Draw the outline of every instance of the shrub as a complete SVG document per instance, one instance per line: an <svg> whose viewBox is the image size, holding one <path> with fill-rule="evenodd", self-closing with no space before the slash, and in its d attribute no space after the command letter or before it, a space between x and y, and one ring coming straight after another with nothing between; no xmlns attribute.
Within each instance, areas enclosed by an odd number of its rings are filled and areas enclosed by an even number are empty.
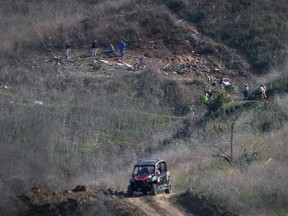
<svg viewBox="0 0 288 216"><path fill-rule="evenodd" d="M267 94L271 93L272 94L276 93L276 92L280 93L281 92L288 92L288 77L287 73L283 73L277 78L271 81L267 84L267 88L268 90Z"/></svg>
<svg viewBox="0 0 288 216"><path fill-rule="evenodd" d="M222 107L224 103L228 101L228 96L224 93L218 93L214 94L207 104L206 104L210 113L216 112L217 111Z"/></svg>

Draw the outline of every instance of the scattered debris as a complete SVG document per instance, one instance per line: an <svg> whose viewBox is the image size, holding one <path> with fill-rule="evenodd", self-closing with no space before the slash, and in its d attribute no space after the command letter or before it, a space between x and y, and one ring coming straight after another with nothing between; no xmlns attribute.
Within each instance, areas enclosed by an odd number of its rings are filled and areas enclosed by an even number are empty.
<svg viewBox="0 0 288 216"><path fill-rule="evenodd" d="M104 60L100 60L101 62L106 64L110 66L117 65L122 66L126 66L131 69L134 69L133 66L123 61L118 59L119 60L110 61Z"/></svg>
<svg viewBox="0 0 288 216"><path fill-rule="evenodd" d="M4 89L9 89L11 88L6 85L4 85Z"/></svg>
<svg viewBox="0 0 288 216"><path fill-rule="evenodd" d="M186 66L185 68L181 68L177 70L178 75L179 74L183 74L187 73L188 69Z"/></svg>
<svg viewBox="0 0 288 216"><path fill-rule="evenodd" d="M265 163L265 165L268 165L272 160L272 158L269 158Z"/></svg>
<svg viewBox="0 0 288 216"><path fill-rule="evenodd" d="M221 78L221 80L219 82L220 85L225 88L229 88L233 85L232 84L228 78Z"/></svg>
<svg viewBox="0 0 288 216"><path fill-rule="evenodd" d="M43 105L43 102L41 101L34 101L34 104L37 105Z"/></svg>
<svg viewBox="0 0 288 216"><path fill-rule="evenodd" d="M78 185L71 191L76 192L82 192L80 191L87 192L91 192L91 191L87 186L83 185Z"/></svg>
<svg viewBox="0 0 288 216"><path fill-rule="evenodd" d="M168 69L168 68L170 65L170 63L169 63L163 67L162 66L162 70L164 70Z"/></svg>
<svg viewBox="0 0 288 216"><path fill-rule="evenodd" d="M202 61L201 60L197 60L192 66L196 67L198 69L201 67L202 63Z"/></svg>

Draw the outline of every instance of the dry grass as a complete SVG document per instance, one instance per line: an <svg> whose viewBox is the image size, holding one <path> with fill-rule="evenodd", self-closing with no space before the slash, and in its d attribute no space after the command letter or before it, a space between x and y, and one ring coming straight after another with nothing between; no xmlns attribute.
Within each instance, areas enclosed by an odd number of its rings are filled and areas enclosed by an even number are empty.
<svg viewBox="0 0 288 216"><path fill-rule="evenodd" d="M188 187L192 188L195 192L200 193L206 196L211 200L219 205L245 215L286 215L288 210L287 205L288 200L286 187L287 189L287 154L288 150L287 141L287 121L284 121L284 126L276 129L271 129L270 132L263 133L257 129L260 122L265 120L262 116L259 120L259 114L256 109L242 114L243 118L241 118L235 123L234 154L235 162L231 166L223 159L211 157L219 152L214 146L215 143L229 154L230 148L229 137L230 139L230 124L227 118L209 122L207 133L211 133L202 140L199 136L196 143L194 139L189 143L179 143L175 141L175 145L172 149L159 154L168 160L172 166L173 179L174 185L174 191L183 191ZM276 98L269 108L270 112L265 112L268 119L268 115L273 115L281 109L282 115L287 115L286 107L287 97ZM258 152L258 159L249 163L240 163L239 159L245 148L247 152Z"/></svg>

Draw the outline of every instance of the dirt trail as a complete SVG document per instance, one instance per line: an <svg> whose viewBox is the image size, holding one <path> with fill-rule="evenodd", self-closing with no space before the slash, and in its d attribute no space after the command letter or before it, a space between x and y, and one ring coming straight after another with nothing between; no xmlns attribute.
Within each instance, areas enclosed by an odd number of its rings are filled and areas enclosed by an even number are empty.
<svg viewBox="0 0 288 216"><path fill-rule="evenodd" d="M142 210L145 215L164 216L183 216L192 215L185 212L184 208L183 210L179 205L176 205L176 199L173 199L173 194L160 194L156 196L141 196L129 198L125 200L130 203L137 208Z"/></svg>

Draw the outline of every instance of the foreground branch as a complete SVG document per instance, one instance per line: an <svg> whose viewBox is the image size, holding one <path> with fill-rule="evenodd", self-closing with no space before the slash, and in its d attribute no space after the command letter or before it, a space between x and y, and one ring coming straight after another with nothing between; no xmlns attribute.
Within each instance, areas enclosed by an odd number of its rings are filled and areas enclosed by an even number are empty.
<svg viewBox="0 0 288 216"><path fill-rule="evenodd" d="M222 152L222 154L213 155L213 157L220 157L224 159L230 163L232 162L231 157L220 147L214 144L214 146Z"/></svg>

